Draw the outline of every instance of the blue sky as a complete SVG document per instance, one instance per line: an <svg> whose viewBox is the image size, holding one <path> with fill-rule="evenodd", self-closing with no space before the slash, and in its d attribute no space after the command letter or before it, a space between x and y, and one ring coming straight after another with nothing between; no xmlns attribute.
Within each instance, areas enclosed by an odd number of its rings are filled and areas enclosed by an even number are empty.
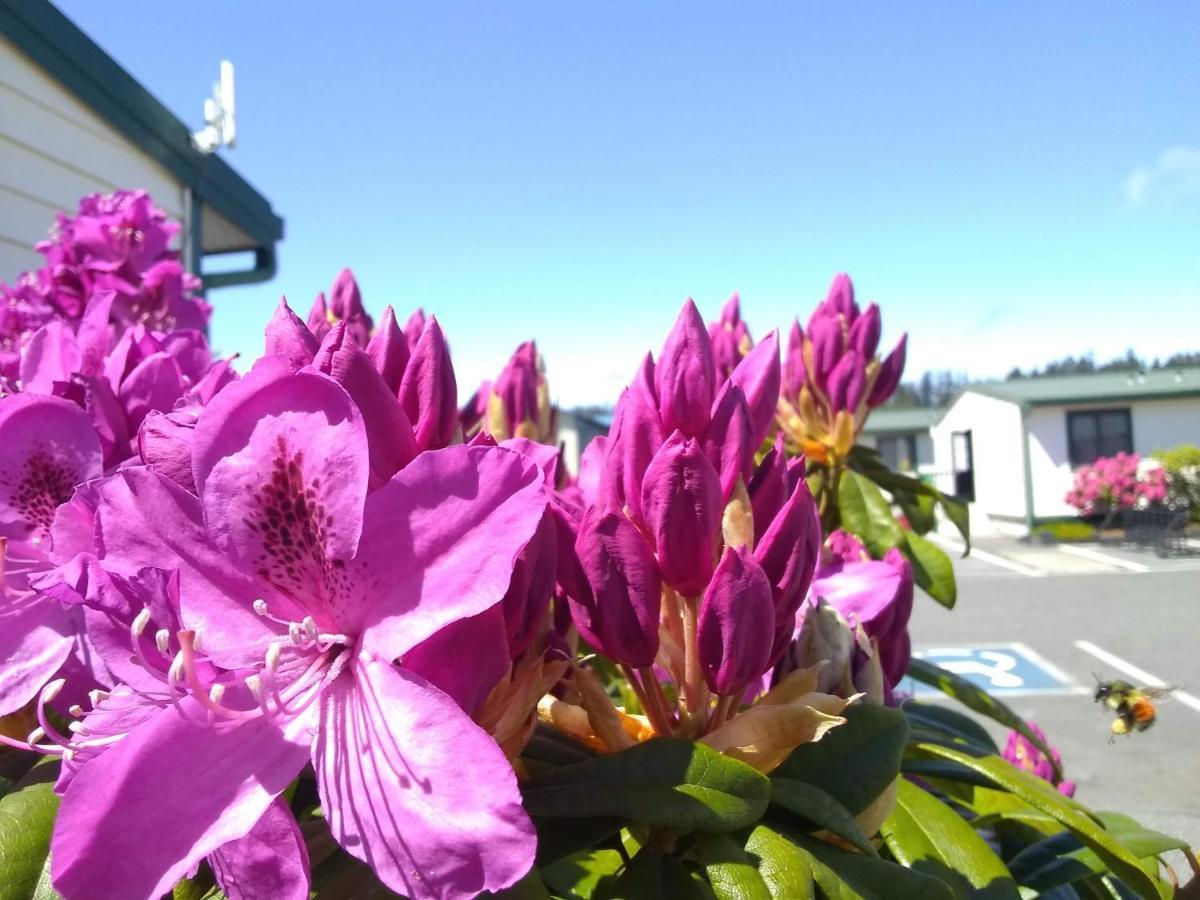
<svg viewBox="0 0 1200 900"><path fill-rule="evenodd" d="M558 399L567 405L613 398L647 348L656 350L684 298L693 295L708 318L737 289L755 336L807 314L837 270L851 272L861 298L881 303L887 341L910 331L910 373L948 367L984 377L1089 349L1104 358L1132 347L1149 356L1200 347L1200 9L1194 2L741 4L577 3L180 3L62 1L62 9L184 120L199 127L201 104L223 56L238 67L239 145L227 158L288 220L279 276L268 285L215 292L214 340L222 350L257 353L264 324L281 292L302 312L345 264L355 269L369 308L436 311L450 337L463 395L500 367L519 340L537 337Z"/></svg>

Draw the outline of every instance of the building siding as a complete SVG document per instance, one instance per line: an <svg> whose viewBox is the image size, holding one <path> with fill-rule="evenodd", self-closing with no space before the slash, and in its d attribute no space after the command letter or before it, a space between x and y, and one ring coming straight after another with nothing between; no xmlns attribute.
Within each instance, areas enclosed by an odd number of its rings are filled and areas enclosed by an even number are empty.
<svg viewBox="0 0 1200 900"><path fill-rule="evenodd" d="M931 432L936 469L937 486L945 493L954 493L952 436L955 432L970 431L972 435L975 494L975 507L984 514L1013 518L1023 518L1025 514L1023 461L1021 446L1021 420L1019 408L1016 404L969 391L962 393Z"/></svg>
<svg viewBox="0 0 1200 900"><path fill-rule="evenodd" d="M1036 517L1043 518L1074 515L1077 511L1065 503L1064 498L1072 483L1073 471L1069 461L1066 418L1067 411L1094 409L1130 408L1134 451L1144 456L1152 455L1154 451L1181 443L1200 444L1200 397L1174 399L1036 407L1030 413L1030 443Z"/></svg>
<svg viewBox="0 0 1200 900"><path fill-rule="evenodd" d="M184 208L184 187L166 169L118 133L4 38L0 37L0 281L12 282L21 271L38 266L42 258L31 251L32 245L45 237L57 211L73 211L82 195L122 188L143 188L172 218L181 220Z"/></svg>

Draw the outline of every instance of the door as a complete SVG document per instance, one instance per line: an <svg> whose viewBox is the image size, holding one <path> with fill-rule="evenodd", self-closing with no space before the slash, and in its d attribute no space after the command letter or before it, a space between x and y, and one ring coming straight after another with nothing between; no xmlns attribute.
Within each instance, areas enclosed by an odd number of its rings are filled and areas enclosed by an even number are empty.
<svg viewBox="0 0 1200 900"><path fill-rule="evenodd" d="M952 433L952 458L954 478L954 490L957 497L970 502L975 500L972 433L970 430Z"/></svg>

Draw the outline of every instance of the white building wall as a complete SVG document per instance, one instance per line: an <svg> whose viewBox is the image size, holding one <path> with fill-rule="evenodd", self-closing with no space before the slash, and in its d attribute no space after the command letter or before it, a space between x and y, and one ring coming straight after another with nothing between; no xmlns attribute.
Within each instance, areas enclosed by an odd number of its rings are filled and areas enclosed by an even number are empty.
<svg viewBox="0 0 1200 900"><path fill-rule="evenodd" d="M1016 404L967 390L962 393L931 432L937 487L945 493L953 493L955 489L952 450L952 436L954 432L970 431L972 435L975 494L975 509L987 515L1022 519L1025 514L1024 486L1020 410Z"/></svg>
<svg viewBox="0 0 1200 900"><path fill-rule="evenodd" d="M1075 515L1078 511L1065 503L1064 498L1072 484L1073 472L1069 457L1066 420L1068 410L1130 408L1134 451L1144 456L1151 455L1154 451L1182 443L1200 444L1200 397L1175 399L1037 407L1031 409L1029 421L1035 515L1040 518Z"/></svg>
<svg viewBox="0 0 1200 900"><path fill-rule="evenodd" d="M12 282L22 271L41 266L43 259L31 249L35 243L45 238L57 211L73 211L84 194L121 188L146 189L171 218L182 220L184 207L184 187L166 169L119 133L5 39L0 36L0 281Z"/></svg>

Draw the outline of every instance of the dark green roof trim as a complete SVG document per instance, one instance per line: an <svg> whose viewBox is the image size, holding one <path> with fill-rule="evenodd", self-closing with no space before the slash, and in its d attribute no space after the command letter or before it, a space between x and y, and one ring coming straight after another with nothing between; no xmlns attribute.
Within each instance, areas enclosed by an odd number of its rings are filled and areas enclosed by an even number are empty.
<svg viewBox="0 0 1200 900"><path fill-rule="evenodd" d="M879 435L904 434L926 432L938 422L945 413L945 408L885 408L872 410L862 430L864 434Z"/></svg>
<svg viewBox="0 0 1200 900"><path fill-rule="evenodd" d="M284 224L267 200L216 154L203 154L193 144L190 130L101 48L47 0L0 0L0 32L101 117L193 190L209 206L264 247L282 239Z"/></svg>

